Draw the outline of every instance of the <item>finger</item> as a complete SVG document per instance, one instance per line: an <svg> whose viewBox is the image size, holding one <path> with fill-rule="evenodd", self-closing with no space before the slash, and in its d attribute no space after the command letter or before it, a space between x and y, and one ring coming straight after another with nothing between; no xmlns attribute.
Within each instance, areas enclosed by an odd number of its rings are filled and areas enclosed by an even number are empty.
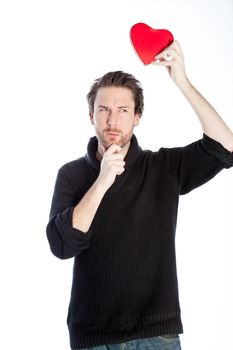
<svg viewBox="0 0 233 350"><path fill-rule="evenodd" d="M178 52L182 52L180 44L178 40L174 40L172 44L165 49L165 50L163 51L168 50L172 52L173 51Z"/></svg>
<svg viewBox="0 0 233 350"><path fill-rule="evenodd" d="M182 52L181 46L178 40L175 40L174 42L174 46L181 54Z"/></svg>
<svg viewBox="0 0 233 350"><path fill-rule="evenodd" d="M154 57L158 58L162 58L163 57L168 53L172 51L172 48L170 44L169 46L168 46L157 55Z"/></svg>
<svg viewBox="0 0 233 350"><path fill-rule="evenodd" d="M106 150L105 149L105 154L112 154L117 153L121 151L121 147L119 145L113 144Z"/></svg>
<svg viewBox="0 0 233 350"><path fill-rule="evenodd" d="M125 164L125 162L121 160L116 161L112 162L111 161L111 165L115 167L124 168Z"/></svg>
<svg viewBox="0 0 233 350"><path fill-rule="evenodd" d="M104 158L109 161L123 161L124 157L125 156L119 153L107 154L105 152Z"/></svg>
<svg viewBox="0 0 233 350"><path fill-rule="evenodd" d="M121 175L125 170L125 168L123 167L115 167L116 171L117 176L118 175Z"/></svg>
<svg viewBox="0 0 233 350"><path fill-rule="evenodd" d="M171 66L171 61L173 60L165 61L167 60L163 61L158 61L160 60L156 61L153 61L151 64L158 66L165 66L166 67Z"/></svg>
<svg viewBox="0 0 233 350"><path fill-rule="evenodd" d="M158 60L162 61L167 60L172 58L171 54L167 52L164 51L160 54L155 56L155 59Z"/></svg>
<svg viewBox="0 0 233 350"><path fill-rule="evenodd" d="M163 58L166 53L164 52L166 51L163 51L161 52L154 57L157 59Z"/></svg>
<svg viewBox="0 0 233 350"><path fill-rule="evenodd" d="M154 57L157 59L165 58L166 59L173 57L177 55L177 52L175 48L173 47L169 47L167 48L157 55Z"/></svg>

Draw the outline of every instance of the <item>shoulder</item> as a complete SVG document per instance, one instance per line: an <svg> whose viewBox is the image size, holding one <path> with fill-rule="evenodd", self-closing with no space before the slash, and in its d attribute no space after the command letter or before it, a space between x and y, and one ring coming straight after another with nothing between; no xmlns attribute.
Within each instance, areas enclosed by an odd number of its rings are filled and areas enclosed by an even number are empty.
<svg viewBox="0 0 233 350"><path fill-rule="evenodd" d="M86 190L90 185L93 181L95 175L91 170L84 156L80 158L76 159L68 162L64 164L59 168L58 173L58 178L65 187L65 184L69 184L69 188L71 186L75 192L75 193L79 193Z"/></svg>
<svg viewBox="0 0 233 350"><path fill-rule="evenodd" d="M162 147L157 150L148 150L150 149L143 150L142 154L141 155L141 159L144 163L145 161L149 167L156 167L156 169L157 169L162 166L163 168L164 158L164 153L166 152L166 148Z"/></svg>
<svg viewBox="0 0 233 350"><path fill-rule="evenodd" d="M80 157L80 158L73 160L70 161L62 165L59 170L62 172L71 172L76 169L84 167L86 164L86 162L85 157Z"/></svg>
<svg viewBox="0 0 233 350"><path fill-rule="evenodd" d="M71 179L79 178L85 176L88 166L85 157L80 157L80 158L70 161L64 164L60 167L58 172L60 175L61 176Z"/></svg>

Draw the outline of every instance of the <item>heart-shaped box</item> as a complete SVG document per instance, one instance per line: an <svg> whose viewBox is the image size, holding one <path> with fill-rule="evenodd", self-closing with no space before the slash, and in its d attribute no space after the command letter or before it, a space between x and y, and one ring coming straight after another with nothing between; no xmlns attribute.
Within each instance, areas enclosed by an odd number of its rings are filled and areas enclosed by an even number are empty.
<svg viewBox="0 0 233 350"><path fill-rule="evenodd" d="M171 44L174 40L173 36L171 32L165 29L154 29L146 24L142 23L138 23L131 27L130 33L131 41L138 55L145 65L152 63L155 59L155 56L165 49L165 48Z"/></svg>

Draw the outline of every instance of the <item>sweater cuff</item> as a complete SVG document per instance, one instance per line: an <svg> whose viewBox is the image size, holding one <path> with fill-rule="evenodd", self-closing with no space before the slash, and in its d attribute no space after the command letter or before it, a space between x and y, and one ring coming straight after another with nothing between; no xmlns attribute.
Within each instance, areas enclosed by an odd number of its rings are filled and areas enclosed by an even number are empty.
<svg viewBox="0 0 233 350"><path fill-rule="evenodd" d="M223 145L217 141L211 138L205 134L203 134L203 137L201 141L201 144L205 150L206 151L210 154L214 156L222 163L224 168L229 168L233 166L233 153L226 149L225 149Z"/></svg>
<svg viewBox="0 0 233 350"><path fill-rule="evenodd" d="M62 239L66 246L70 248L76 246L83 249L88 248L90 247L91 230L85 233L82 231L78 229L72 227L72 216L74 208L75 207L69 207L61 213L58 214L55 220L55 223Z"/></svg>

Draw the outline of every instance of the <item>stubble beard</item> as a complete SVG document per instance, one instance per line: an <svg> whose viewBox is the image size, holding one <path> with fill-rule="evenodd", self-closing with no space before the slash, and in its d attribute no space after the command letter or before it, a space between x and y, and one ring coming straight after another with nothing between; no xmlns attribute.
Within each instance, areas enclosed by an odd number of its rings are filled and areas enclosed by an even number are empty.
<svg viewBox="0 0 233 350"><path fill-rule="evenodd" d="M133 131L134 127L132 127L131 131L126 134L123 134L120 130L112 129L105 129L102 131L101 131L96 128L96 135L98 140L100 144L104 146L106 150L113 144L117 144L118 145L122 148L126 145L128 144L128 143L131 139L133 135ZM104 135L108 132L116 132L120 135L117 136L118 141L112 140L107 140L107 137Z"/></svg>

